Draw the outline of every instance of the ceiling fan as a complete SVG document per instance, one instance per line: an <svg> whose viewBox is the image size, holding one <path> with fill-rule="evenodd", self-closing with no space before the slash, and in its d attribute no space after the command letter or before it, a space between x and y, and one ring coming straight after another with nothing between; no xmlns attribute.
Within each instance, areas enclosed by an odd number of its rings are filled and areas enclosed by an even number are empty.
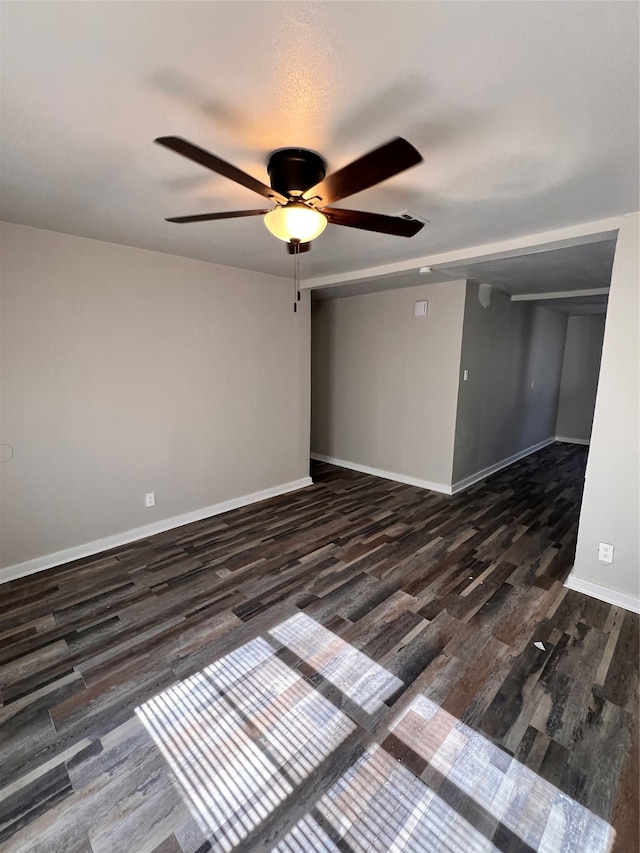
<svg viewBox="0 0 640 853"><path fill-rule="evenodd" d="M336 172L326 176L326 163L320 155L307 149L287 148L276 150L268 157L267 168L270 181L270 187L213 154L180 137L166 136L157 138L155 142L257 193L275 204L274 208L222 212L167 218L167 222L186 223L250 216L264 216L265 225L273 235L287 243L291 255L310 250L310 241L322 233L328 223L398 236L411 237L421 229L424 223L414 219L332 207L333 203L377 184L423 161L420 153L405 139L398 137L364 155Z"/></svg>

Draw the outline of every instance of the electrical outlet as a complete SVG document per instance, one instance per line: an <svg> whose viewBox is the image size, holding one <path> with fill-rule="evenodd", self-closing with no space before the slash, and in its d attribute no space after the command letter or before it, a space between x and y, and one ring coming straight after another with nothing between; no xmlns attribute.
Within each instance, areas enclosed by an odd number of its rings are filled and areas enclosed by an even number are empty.
<svg viewBox="0 0 640 853"><path fill-rule="evenodd" d="M464 369L463 372L463 381L468 381L469 376L469 372L468 369Z"/></svg>
<svg viewBox="0 0 640 853"><path fill-rule="evenodd" d="M155 499L155 492L151 492L146 494L145 499L145 505L147 508L154 507L156 502Z"/></svg>
<svg viewBox="0 0 640 853"><path fill-rule="evenodd" d="M611 544L603 543L599 543L598 554L598 560L604 563L612 564L613 558L614 546Z"/></svg>

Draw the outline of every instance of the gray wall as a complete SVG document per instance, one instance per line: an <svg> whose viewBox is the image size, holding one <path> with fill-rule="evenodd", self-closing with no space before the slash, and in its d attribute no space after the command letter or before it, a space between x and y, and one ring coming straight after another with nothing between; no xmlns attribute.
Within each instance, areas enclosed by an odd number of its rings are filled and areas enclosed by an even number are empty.
<svg viewBox="0 0 640 853"><path fill-rule="evenodd" d="M604 333L605 315L571 316L568 320L556 426L556 435L562 438L586 441L590 439L597 389Z"/></svg>
<svg viewBox="0 0 640 853"><path fill-rule="evenodd" d="M445 487L450 486L453 456L453 444L465 287L465 282L457 281L315 302L312 314L312 452L342 461ZM429 300L429 314L425 319L413 316L414 301Z"/></svg>
<svg viewBox="0 0 640 853"><path fill-rule="evenodd" d="M638 285L640 214L627 216L618 236L607 312L600 374L579 526L576 556L570 582L578 587L583 582L597 585L596 594L604 587L635 599L636 608L640 606L640 511L639 488L640 454L639 411L640 355L638 336L640 307ZM599 562L597 556L598 542L614 544L614 562L610 565Z"/></svg>
<svg viewBox="0 0 640 853"><path fill-rule="evenodd" d="M479 303L477 282L467 282L460 370L468 370L468 381L460 381L458 401L453 472L454 485L547 439L554 437L566 323L566 316L523 302L511 302L507 296L494 290L488 308Z"/></svg>
<svg viewBox="0 0 640 853"><path fill-rule="evenodd" d="M293 314L290 281L158 253L2 223L1 441L14 446L15 457L0 466L2 481L1 526L2 566L9 566L303 478L308 475L309 375L309 300L306 294L299 314ZM158 506L146 510L143 496L155 489Z"/></svg>

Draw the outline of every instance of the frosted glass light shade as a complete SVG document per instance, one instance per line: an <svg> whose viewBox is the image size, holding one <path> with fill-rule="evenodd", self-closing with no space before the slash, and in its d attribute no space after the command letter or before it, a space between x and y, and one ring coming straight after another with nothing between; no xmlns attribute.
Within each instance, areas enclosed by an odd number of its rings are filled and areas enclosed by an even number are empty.
<svg viewBox="0 0 640 853"><path fill-rule="evenodd" d="M283 206L278 206L264 216L264 221L267 228L275 237L286 242L296 240L302 243L311 241L323 232L327 224L327 219L322 213L300 202L290 202Z"/></svg>

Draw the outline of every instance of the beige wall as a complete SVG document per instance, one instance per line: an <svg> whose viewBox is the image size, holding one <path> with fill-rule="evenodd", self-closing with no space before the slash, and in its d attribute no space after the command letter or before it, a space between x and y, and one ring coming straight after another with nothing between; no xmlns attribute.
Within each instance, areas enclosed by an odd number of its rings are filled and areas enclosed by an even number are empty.
<svg viewBox="0 0 640 853"><path fill-rule="evenodd" d="M630 596L640 605L639 486L640 453L639 412L640 353L639 348L639 248L640 214L627 216L619 233L614 262L605 329L600 374L579 527L575 564L569 583L579 588L581 581ZM598 542L614 544L614 562L610 565L599 562L597 556Z"/></svg>
<svg viewBox="0 0 640 853"><path fill-rule="evenodd" d="M566 324L566 316L523 302L511 302L506 295L494 290L487 308L480 305L477 283L468 281L462 344L461 371L468 370L468 380L460 382L459 390L454 463L454 483L459 483L554 436Z"/></svg>
<svg viewBox="0 0 640 853"><path fill-rule="evenodd" d="M312 314L312 452L343 461L438 485L449 486L451 482L455 417L465 289L465 281L456 281L316 302ZM414 317L414 301L429 300L429 315L424 318Z"/></svg>
<svg viewBox="0 0 640 853"><path fill-rule="evenodd" d="M16 455L2 466L1 566L9 566L307 477L308 471L309 376L309 304L305 294L300 314L292 313L292 283L278 278L147 251L8 224L2 224L1 441L13 446ZM145 492L156 491L157 507L145 509Z"/></svg>
<svg viewBox="0 0 640 853"><path fill-rule="evenodd" d="M560 389L556 427L556 436L581 441L588 441L590 437L594 411L604 333L605 315L571 316L568 320Z"/></svg>

